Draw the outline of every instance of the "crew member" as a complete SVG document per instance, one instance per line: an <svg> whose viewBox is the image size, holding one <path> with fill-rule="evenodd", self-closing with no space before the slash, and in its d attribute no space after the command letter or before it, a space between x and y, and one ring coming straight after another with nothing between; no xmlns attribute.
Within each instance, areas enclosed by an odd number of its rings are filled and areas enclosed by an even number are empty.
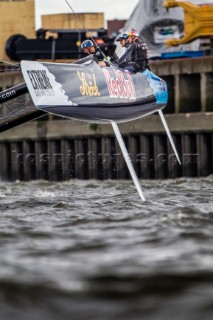
<svg viewBox="0 0 213 320"><path fill-rule="evenodd" d="M127 43L128 35L127 33L124 33L120 35L116 40L118 42L119 40L121 47L122 47L126 48L131 44Z"/></svg>
<svg viewBox="0 0 213 320"><path fill-rule="evenodd" d="M112 64L117 66L118 64L119 59L116 53L115 52L117 46L115 44L111 44L101 43L99 45L95 45L92 41L88 39L83 42L82 41L81 48L85 54L93 54L94 57L97 63L102 67L109 66Z"/></svg>
<svg viewBox="0 0 213 320"><path fill-rule="evenodd" d="M128 70L132 73L141 72L139 71L144 71L148 68L149 70L148 61L148 49L147 44L143 41L139 39L139 35L136 31L132 31L128 33L128 38L127 36L126 43L130 45L129 46L124 54L120 57L118 66L119 68L123 68Z"/></svg>

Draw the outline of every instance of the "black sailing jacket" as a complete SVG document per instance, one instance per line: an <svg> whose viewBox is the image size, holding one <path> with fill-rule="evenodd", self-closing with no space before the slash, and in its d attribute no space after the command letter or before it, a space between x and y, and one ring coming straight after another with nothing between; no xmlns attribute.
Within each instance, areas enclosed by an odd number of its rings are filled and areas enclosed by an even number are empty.
<svg viewBox="0 0 213 320"><path fill-rule="evenodd" d="M116 53L115 54L116 48L117 46L114 44L109 44L101 43L97 48L96 46L96 51L94 55L97 62L98 61L103 61L103 59L106 63L106 57L109 62L110 62L116 65L118 65L119 58L118 57ZM104 54L104 55L102 54L103 52ZM110 63L109 64L110 66Z"/></svg>
<svg viewBox="0 0 213 320"><path fill-rule="evenodd" d="M148 48L146 43L139 39L137 39L136 41L129 46L124 54L120 57L118 67L123 68L127 67L128 66L133 66L136 72L138 71L145 70L148 66Z"/></svg>

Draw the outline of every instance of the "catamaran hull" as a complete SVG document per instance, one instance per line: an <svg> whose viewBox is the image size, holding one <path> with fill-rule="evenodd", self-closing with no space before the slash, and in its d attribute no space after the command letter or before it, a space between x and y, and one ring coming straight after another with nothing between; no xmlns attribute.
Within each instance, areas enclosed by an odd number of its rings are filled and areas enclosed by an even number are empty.
<svg viewBox="0 0 213 320"><path fill-rule="evenodd" d="M34 104L37 109L64 117L86 121L100 123L108 123L109 121L124 122L140 118L155 112L165 107L168 100L167 86L164 80L158 77L148 70L141 73L131 74L126 70L111 67L101 68L92 59L85 63L79 64L69 64L43 63L31 61L21 61L21 68L25 81Z"/></svg>
<svg viewBox="0 0 213 320"><path fill-rule="evenodd" d="M146 201L143 193L132 163L116 122L126 122L158 112L177 158L180 164L179 157L161 109L166 106L168 99L168 95L167 86L164 80L158 77L148 70L144 72L134 74L130 74L127 70L113 68L113 67L100 68L98 64L89 58L88 60L79 61L74 64L65 64L45 63L30 61L21 61L21 68L26 85L35 107L31 107L28 111L32 113L36 111L39 112L39 116L44 113L52 113L63 117L70 118L97 123L111 123L133 181L142 201ZM26 93L26 89L23 83L16 88L5 91L0 94L0 100L9 101L14 98ZM14 124L20 121L20 116L14 115ZM3 119L4 125L9 123ZM28 114L25 110L24 117Z"/></svg>

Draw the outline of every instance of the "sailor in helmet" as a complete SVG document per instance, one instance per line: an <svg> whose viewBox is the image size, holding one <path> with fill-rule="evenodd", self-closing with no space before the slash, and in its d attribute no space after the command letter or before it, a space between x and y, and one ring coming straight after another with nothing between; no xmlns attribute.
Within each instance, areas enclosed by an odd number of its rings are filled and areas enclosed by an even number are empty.
<svg viewBox="0 0 213 320"><path fill-rule="evenodd" d="M117 43L119 40L121 47L126 48L131 44L129 43L127 43L128 35L127 33L123 33L116 39Z"/></svg>
<svg viewBox="0 0 213 320"><path fill-rule="evenodd" d="M147 44L143 41L139 39L139 34L134 30L127 33L128 37L126 38L126 42L128 47L125 53L120 57L118 66L119 68L123 68L128 70L132 73L141 72L139 71L144 71L148 68L149 70L148 61L148 49Z"/></svg>
<svg viewBox="0 0 213 320"><path fill-rule="evenodd" d="M102 67L109 66L112 64L117 66L119 59L116 53L115 52L117 46L115 44L103 43L98 44L89 39L86 40L81 43L81 48L84 53L89 55L92 54L97 63Z"/></svg>

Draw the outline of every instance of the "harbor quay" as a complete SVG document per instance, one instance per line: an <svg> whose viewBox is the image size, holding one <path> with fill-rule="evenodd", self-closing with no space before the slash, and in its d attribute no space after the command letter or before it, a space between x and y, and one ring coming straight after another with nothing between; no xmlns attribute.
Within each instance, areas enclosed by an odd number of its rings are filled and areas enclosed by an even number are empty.
<svg viewBox="0 0 213 320"><path fill-rule="evenodd" d="M98 125L94 126L87 123L69 120L59 120L33 121L1 133L0 138L0 176L2 180L21 180L44 179L57 181L74 178L81 179L126 179L130 178L123 156L113 133L111 125ZM120 129L138 177L148 179L159 179L180 177L184 176L191 177L206 176L213 173L213 134L212 129L213 113L189 113L185 114L169 114L165 116L182 163L180 166L177 161L161 123L158 114L130 122L119 124Z"/></svg>

